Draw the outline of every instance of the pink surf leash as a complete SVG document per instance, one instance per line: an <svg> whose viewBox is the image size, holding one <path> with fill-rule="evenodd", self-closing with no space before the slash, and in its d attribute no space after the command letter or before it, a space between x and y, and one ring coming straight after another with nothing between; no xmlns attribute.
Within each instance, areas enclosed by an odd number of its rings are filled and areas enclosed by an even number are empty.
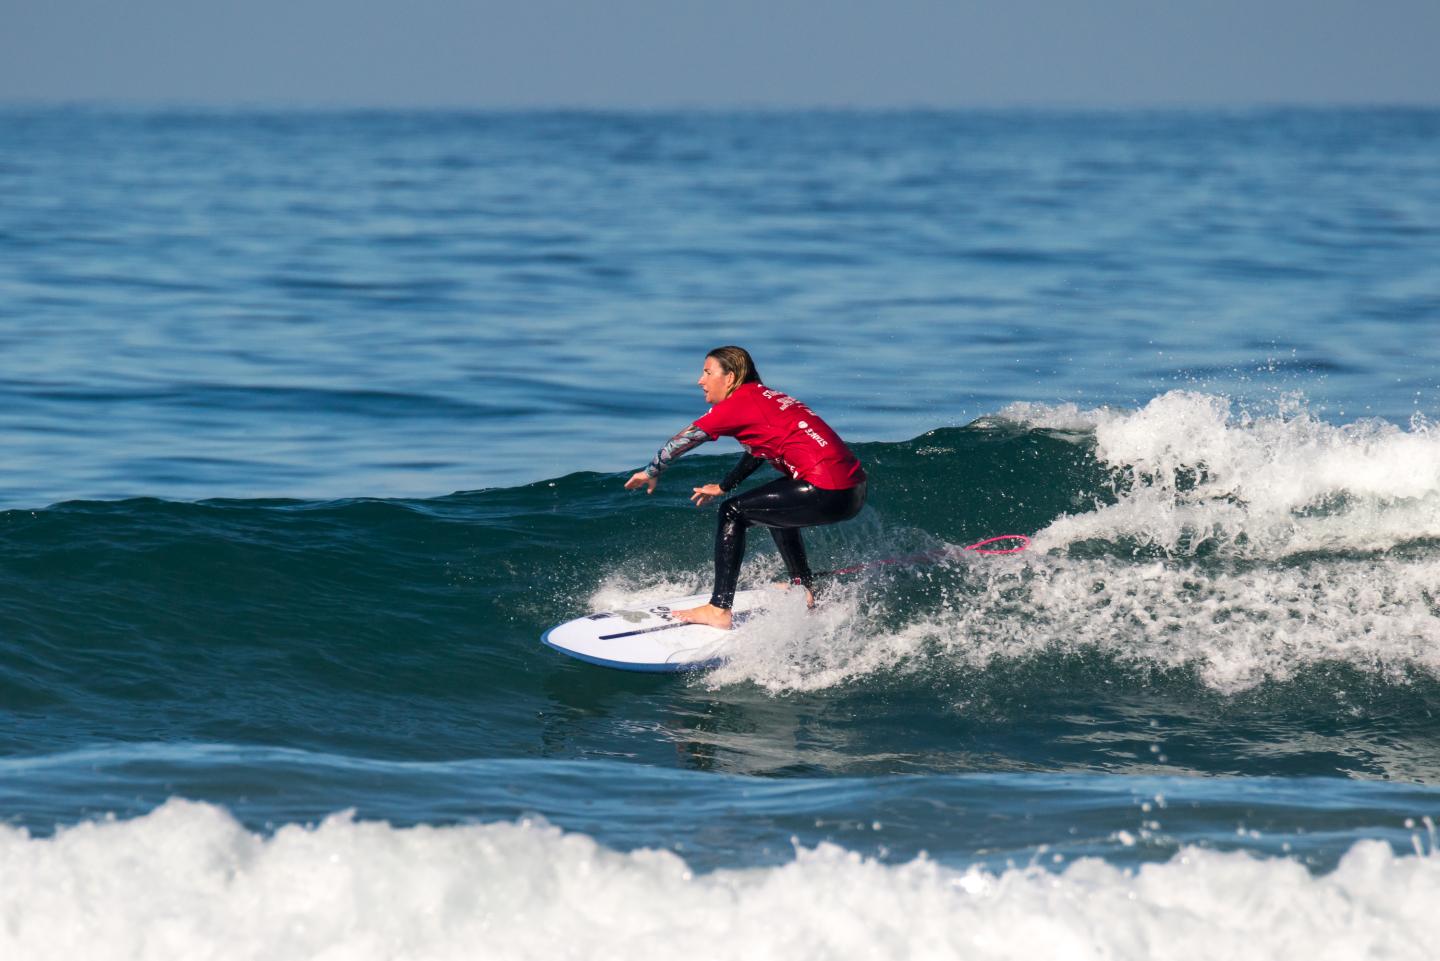
<svg viewBox="0 0 1440 961"><path fill-rule="evenodd" d="M1018 553L1027 549L1032 541L1025 535L1019 534L1006 534L985 539L964 548L965 551L973 551L980 554L991 555L1001 555ZM1019 540L1019 545L1011 548L1003 549L982 549L987 545L1010 540Z"/></svg>
<svg viewBox="0 0 1440 961"><path fill-rule="evenodd" d="M1008 534L987 538L962 549L985 555L1003 555L1019 553L1027 549L1031 542L1029 536L1018 534ZM891 565L913 565L936 562L944 559L949 553L945 551L933 551L903 557L883 559L834 570L817 572L820 575L840 575L856 573L875 567ZM987 548L988 545L1003 541L1019 541L1018 546L1003 549Z"/></svg>

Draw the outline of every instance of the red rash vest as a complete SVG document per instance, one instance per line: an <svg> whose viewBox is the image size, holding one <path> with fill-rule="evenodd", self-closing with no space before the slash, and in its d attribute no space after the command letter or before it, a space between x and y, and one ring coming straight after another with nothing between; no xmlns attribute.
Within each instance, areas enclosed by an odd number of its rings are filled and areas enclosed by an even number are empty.
<svg viewBox="0 0 1440 961"><path fill-rule="evenodd" d="M858 460L834 431L805 405L781 392L753 382L742 385L693 424L713 439L732 435L754 456L767 460L784 474L824 489L839 490L853 488L867 479Z"/></svg>

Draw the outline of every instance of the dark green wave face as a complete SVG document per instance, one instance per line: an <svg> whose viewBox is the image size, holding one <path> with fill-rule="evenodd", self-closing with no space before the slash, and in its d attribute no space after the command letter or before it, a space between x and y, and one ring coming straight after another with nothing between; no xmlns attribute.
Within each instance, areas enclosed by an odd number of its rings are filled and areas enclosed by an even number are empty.
<svg viewBox="0 0 1440 961"><path fill-rule="evenodd" d="M1222 497L1204 474L1121 468L1106 458L1107 435L997 420L857 449L873 477L869 505L856 521L806 534L816 569L924 555L925 561L879 565L831 581L815 614L795 599L736 635L734 658L716 670L678 678L624 674L566 659L538 643L544 629L596 607L708 589L713 511L692 508L685 492L726 470L728 457L682 460L652 498L622 490L623 475L575 474L544 482L420 501L75 502L0 515L0 699L4 755L43 755L110 741L253 744L383 760L591 758L779 777L986 772L1285 775L1435 780L1440 774L1440 657L1435 652L1437 541L1420 537L1377 548L1345 535L1365 498L1292 511L1290 539L1258 538L1274 521L1238 487ZM769 539L752 537L743 580L760 586L780 573ZM963 546L1005 532L1035 536L1030 552L980 557ZM1392 512L1404 498L1364 502Z"/></svg>

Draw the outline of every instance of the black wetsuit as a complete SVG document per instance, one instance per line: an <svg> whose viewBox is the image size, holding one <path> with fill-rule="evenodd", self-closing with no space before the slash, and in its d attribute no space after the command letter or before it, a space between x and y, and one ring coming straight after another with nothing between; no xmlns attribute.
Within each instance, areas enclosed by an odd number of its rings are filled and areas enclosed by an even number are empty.
<svg viewBox="0 0 1440 961"><path fill-rule="evenodd" d="M856 516L865 503L866 483L840 490L824 489L802 480L787 477L772 481L744 494L726 499L720 505L715 546L715 582L710 603L717 608L732 608L748 527L759 525L769 529L793 582L812 589L813 581L800 532L801 528L841 522ZM719 486L727 492L737 486L764 461L746 453Z"/></svg>

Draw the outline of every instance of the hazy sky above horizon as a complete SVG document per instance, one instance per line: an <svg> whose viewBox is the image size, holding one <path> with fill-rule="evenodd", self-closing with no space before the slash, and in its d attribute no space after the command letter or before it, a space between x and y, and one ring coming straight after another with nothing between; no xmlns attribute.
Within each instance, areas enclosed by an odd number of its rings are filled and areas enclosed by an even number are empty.
<svg viewBox="0 0 1440 961"><path fill-rule="evenodd" d="M410 0L251 0L245 3L183 0L0 0L0 103L102 102L144 104L477 107L919 107L1325 104L1440 104L1440 0L1211 0L1205 4L1134 0L1014 0L1010 2L799 0L596 0Z"/></svg>

